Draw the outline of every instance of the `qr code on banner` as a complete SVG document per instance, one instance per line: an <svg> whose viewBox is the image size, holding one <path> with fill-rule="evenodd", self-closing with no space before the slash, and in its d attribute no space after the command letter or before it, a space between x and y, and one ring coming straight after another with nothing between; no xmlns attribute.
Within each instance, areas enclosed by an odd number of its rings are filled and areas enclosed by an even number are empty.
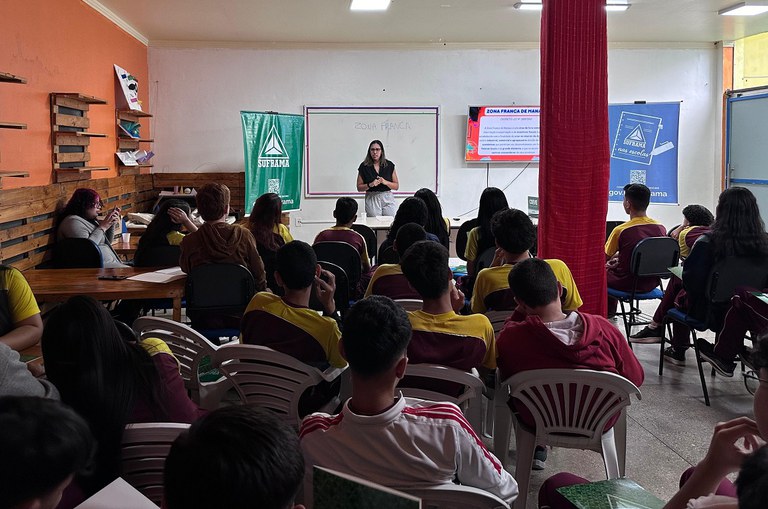
<svg viewBox="0 0 768 509"><path fill-rule="evenodd" d="M268 179L268 192L271 193L279 194L280 190L280 179Z"/></svg>
<svg viewBox="0 0 768 509"><path fill-rule="evenodd" d="M636 184L641 184L646 185L646 170L638 169L640 170L630 170L630 183L633 184L638 183Z"/></svg>

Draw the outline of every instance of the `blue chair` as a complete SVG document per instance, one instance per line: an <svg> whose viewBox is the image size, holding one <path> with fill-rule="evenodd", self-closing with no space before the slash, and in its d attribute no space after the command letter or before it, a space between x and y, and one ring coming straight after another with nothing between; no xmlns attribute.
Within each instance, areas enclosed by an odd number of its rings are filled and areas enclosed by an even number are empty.
<svg viewBox="0 0 768 509"><path fill-rule="evenodd" d="M639 301L646 300L660 299L664 296L662 288L658 287L648 292L637 292L637 283L641 278L654 277L664 277L670 275L669 267L677 266L679 262L679 245L677 241L669 237L650 237L640 241L633 250L630 265L630 271L634 278L632 291L623 291L608 287L608 295L618 300L621 310L618 314L622 317L627 339L631 334L631 330L633 326L648 325L651 321L651 317L642 313L639 307Z"/></svg>

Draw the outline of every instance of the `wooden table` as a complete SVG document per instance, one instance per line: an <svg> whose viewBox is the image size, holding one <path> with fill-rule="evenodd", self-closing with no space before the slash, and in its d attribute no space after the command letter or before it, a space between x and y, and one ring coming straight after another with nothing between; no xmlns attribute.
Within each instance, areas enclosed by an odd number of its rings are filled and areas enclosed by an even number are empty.
<svg viewBox="0 0 768 509"><path fill-rule="evenodd" d="M38 302L64 302L75 295L87 295L99 300L136 299L173 299L173 320L181 322L181 303L184 293L186 277L166 283L155 283L127 280L99 280L98 276L119 275L129 276L152 271L152 269L130 267L128 268L102 269L42 269L28 270L24 274Z"/></svg>
<svg viewBox="0 0 768 509"><path fill-rule="evenodd" d="M141 237L136 235L132 234L129 242L124 242L121 238L112 243L112 247L115 252L126 260L132 260L136 252L140 238Z"/></svg>

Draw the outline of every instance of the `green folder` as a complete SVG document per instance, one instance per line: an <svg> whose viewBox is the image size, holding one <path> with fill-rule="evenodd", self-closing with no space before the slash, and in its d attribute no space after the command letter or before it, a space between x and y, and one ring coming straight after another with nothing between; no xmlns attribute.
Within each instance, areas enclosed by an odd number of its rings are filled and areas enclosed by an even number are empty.
<svg viewBox="0 0 768 509"><path fill-rule="evenodd" d="M661 509L666 503L652 495L635 482L628 479L613 479L603 481L573 485L556 489L560 493L579 509Z"/></svg>
<svg viewBox="0 0 768 509"><path fill-rule="evenodd" d="M356 477L320 467L314 466L313 471L313 496L315 509L421 509L421 499L406 494Z"/></svg>

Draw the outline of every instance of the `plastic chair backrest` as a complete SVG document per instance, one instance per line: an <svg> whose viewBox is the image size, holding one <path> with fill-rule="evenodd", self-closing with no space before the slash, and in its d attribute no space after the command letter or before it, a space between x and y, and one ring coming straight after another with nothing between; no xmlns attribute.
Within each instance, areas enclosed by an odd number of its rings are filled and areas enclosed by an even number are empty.
<svg viewBox="0 0 768 509"><path fill-rule="evenodd" d="M130 484L153 502L159 505L163 496L163 477L165 460L172 444L179 434L189 428L189 424L183 423L141 423L127 425L123 433L121 451L121 476Z"/></svg>
<svg viewBox="0 0 768 509"><path fill-rule="evenodd" d="M759 289L765 288L768 283L768 258L760 257L743 257L730 257L716 263L711 270L707 285L706 294L712 304L728 302L734 294L737 287L744 286Z"/></svg>
<svg viewBox="0 0 768 509"><path fill-rule="evenodd" d="M179 265L180 251L180 247L175 245L159 245L137 250L134 259L134 266L141 267L171 267Z"/></svg>
<svg viewBox="0 0 768 509"><path fill-rule="evenodd" d="M98 246L91 240L87 238L64 238L66 239L57 240L54 246L53 264L57 268L99 268L103 267L103 261L102 254Z"/></svg>
<svg viewBox="0 0 768 509"><path fill-rule="evenodd" d="M648 237L638 242L633 250L630 265L632 273L637 277L656 276L664 276L670 274L668 267L678 266L680 250L678 241L669 237Z"/></svg>
<svg viewBox="0 0 768 509"><path fill-rule="evenodd" d="M361 276L361 261L359 252L351 245L345 242L333 241L316 243L312 246L317 256L318 261L324 261L332 263L342 268L346 272L349 286L353 288L358 284Z"/></svg>
<svg viewBox="0 0 768 509"><path fill-rule="evenodd" d="M416 387L398 386L398 390L402 391L403 396L438 402L448 401L459 406L472 426L479 434L482 430L482 397L485 385L483 381L476 374L437 364L408 364L406 368L406 380L411 377L433 381L452 382L446 388L450 388L456 384L464 386L464 390L459 394L434 390L434 387L438 387L442 384L428 384L428 388Z"/></svg>
<svg viewBox="0 0 768 509"><path fill-rule="evenodd" d="M484 313L491 323L493 327L494 331L496 335L502 330L506 321L512 314L512 310L489 310Z"/></svg>
<svg viewBox="0 0 768 509"><path fill-rule="evenodd" d="M377 264L395 264L399 263L399 257L398 253L394 249L394 247L390 245L383 249L379 254L377 258Z"/></svg>
<svg viewBox="0 0 768 509"><path fill-rule="evenodd" d="M636 394L640 399L640 391L632 382L619 375L608 372L580 369L541 369L521 372L501 382L502 395L507 393L525 407L533 417L537 439L548 445L600 450L602 435L609 420L631 403L630 394Z"/></svg>
<svg viewBox="0 0 768 509"><path fill-rule="evenodd" d="M486 249L479 255L476 261L475 269L476 273L485 268L490 267L494 257L496 248L495 246Z"/></svg>
<svg viewBox="0 0 768 509"><path fill-rule="evenodd" d="M366 225L362 224L353 223L351 228L363 237L365 241L369 260L373 260L375 258L378 248L378 240L376 232Z"/></svg>
<svg viewBox="0 0 768 509"><path fill-rule="evenodd" d="M423 305L423 301L419 299L394 299L394 302L398 304L402 307L407 311L418 311L422 309Z"/></svg>
<svg viewBox="0 0 768 509"><path fill-rule="evenodd" d="M255 284L253 276L246 267L236 264L206 264L194 267L187 276L185 292L188 313L198 311L214 311L236 313L242 313L255 293Z"/></svg>
<svg viewBox="0 0 768 509"><path fill-rule="evenodd" d="M469 486L452 484L430 487L401 490L406 493L421 499L421 509L509 509L509 505L498 497L487 491Z"/></svg>
<svg viewBox="0 0 768 509"><path fill-rule="evenodd" d="M272 411L292 426L297 427L300 421L298 407L300 398L305 390L316 385L325 379L318 369L305 364L290 356L262 346L254 345L228 344L219 348L212 356L212 366L217 369L232 383L243 404L254 404Z"/></svg>
<svg viewBox="0 0 768 509"><path fill-rule="evenodd" d="M198 332L184 324L160 317L138 317L133 324L133 329L140 339L149 338L155 338L163 340L168 346L180 365L180 373L189 391L199 391L199 372L200 362L204 356L211 355L219 348Z"/></svg>
<svg viewBox="0 0 768 509"><path fill-rule="evenodd" d="M343 312L350 307L350 289L346 273L342 268L335 264L323 261L318 261L319 265L324 269L334 274L335 278L336 289L334 295L334 300L337 311ZM321 311L323 310L322 306L316 296L313 290L310 296L310 302L309 307L314 310Z"/></svg>
<svg viewBox="0 0 768 509"><path fill-rule="evenodd" d="M459 258L466 261L464 254L466 249L467 239L469 231L478 226L478 222L477 218L466 221L459 228L457 232L456 241L455 248L456 246L456 253Z"/></svg>

